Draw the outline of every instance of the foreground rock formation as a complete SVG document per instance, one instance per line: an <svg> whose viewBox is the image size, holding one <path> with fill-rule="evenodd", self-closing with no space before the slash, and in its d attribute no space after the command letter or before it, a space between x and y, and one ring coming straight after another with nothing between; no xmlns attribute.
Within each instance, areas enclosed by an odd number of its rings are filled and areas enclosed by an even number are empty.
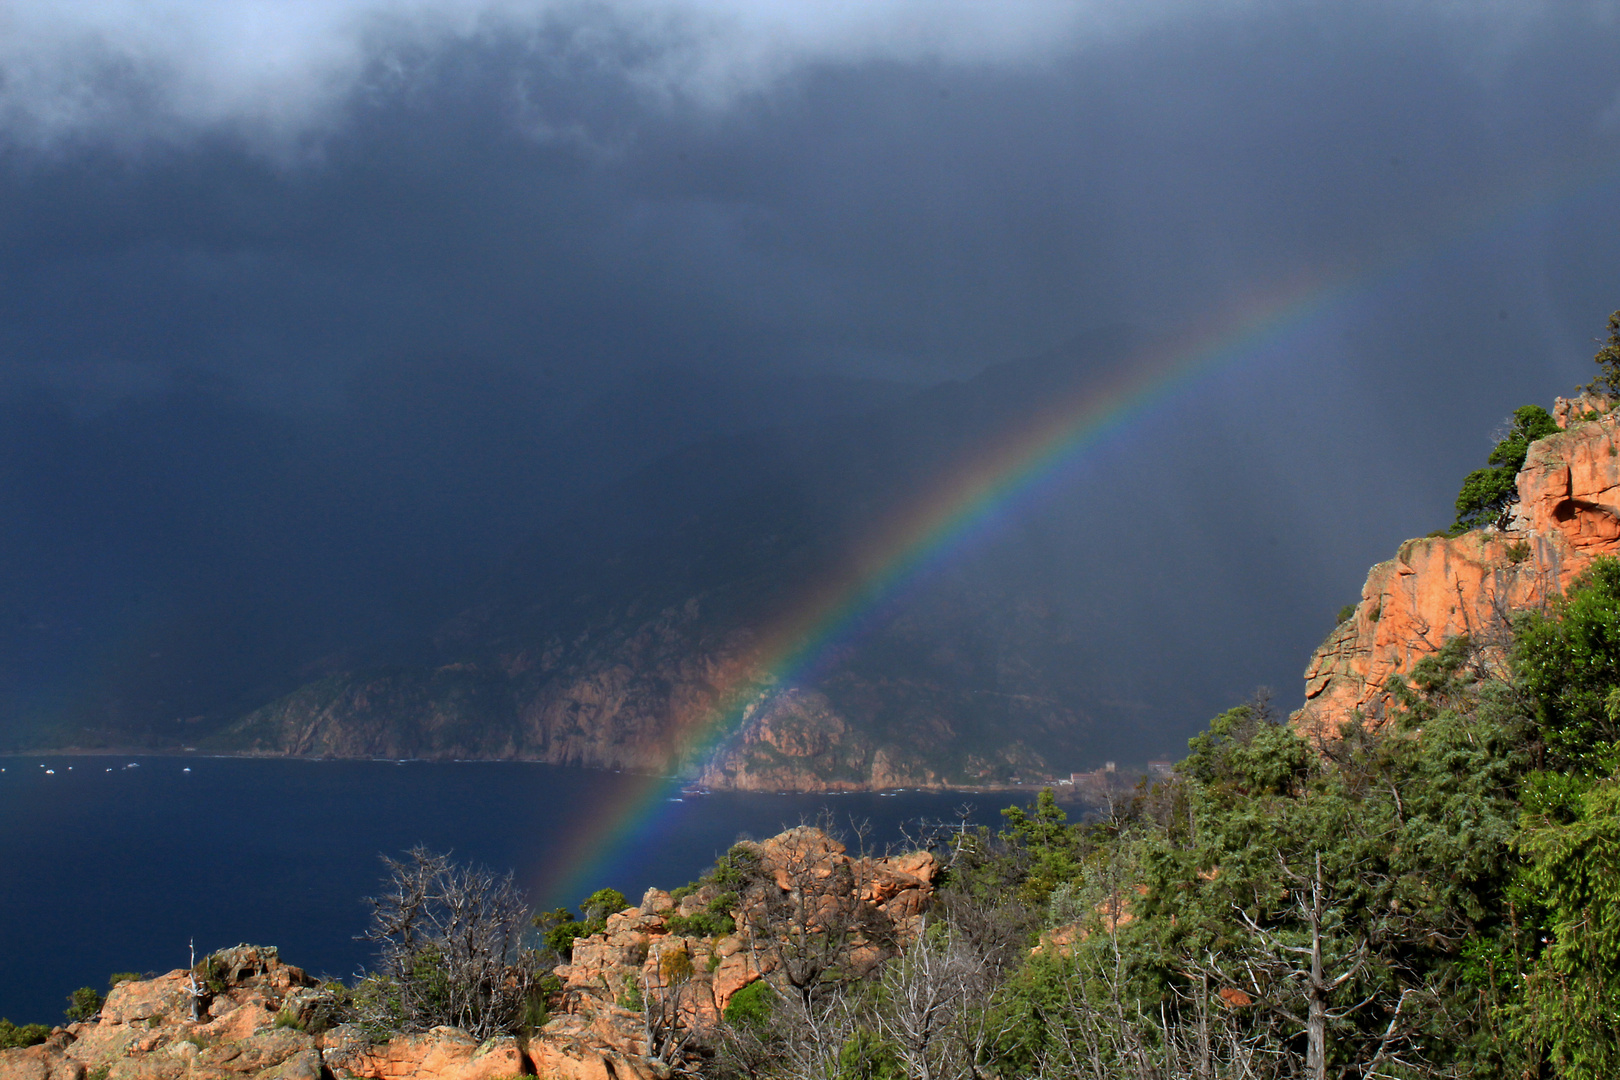
<svg viewBox="0 0 1620 1080"><path fill-rule="evenodd" d="M737 991L757 980L794 977L794 936L834 941L842 969L857 976L870 971L916 935L931 895L937 864L927 851L886 858L850 856L838 842L817 829L800 827L758 844L739 845L732 853L748 869L733 891L711 882L675 895L650 889L639 905L608 916L605 932L576 940L570 963L558 967L549 1020L525 1037L504 1036L481 1042L450 1026L380 1040L345 1020L342 986L323 985L281 960L274 948L243 945L214 954L199 965L198 994L188 969L118 984L95 1019L58 1028L39 1046L0 1052L0 1080L504 1080L528 1074L558 1080L662 1080L700 1045ZM724 908L734 930L721 934L696 933L691 917Z"/></svg>
<svg viewBox="0 0 1620 1080"><path fill-rule="evenodd" d="M1306 672L1306 704L1293 717L1303 731L1333 734L1358 714L1376 724L1392 702L1384 686L1391 675L1408 673L1418 660L1439 650L1447 638L1464 633L1484 647L1487 661L1504 660L1509 620L1514 612L1543 605L1598 557L1620 552L1620 414L1606 398L1559 399L1553 414L1564 431L1532 443L1517 482L1518 501L1503 528L1478 529L1456 537L1434 536L1404 542L1394 558L1371 568L1353 616L1339 625L1312 657Z"/></svg>

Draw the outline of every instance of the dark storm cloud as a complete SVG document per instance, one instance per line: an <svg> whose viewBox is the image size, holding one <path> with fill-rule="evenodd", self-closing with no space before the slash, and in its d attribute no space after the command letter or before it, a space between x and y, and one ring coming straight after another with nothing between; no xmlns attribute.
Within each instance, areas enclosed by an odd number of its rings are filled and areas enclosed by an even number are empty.
<svg viewBox="0 0 1620 1080"><path fill-rule="evenodd" d="M1504 202L1528 201L1569 173L1603 168L1616 157L1616 86L1603 61L1615 27L1576 10L1457 17L1442 6L1148 5L1129 20L1108 22L1086 5L920 7L882 4L834 17L812 5L686 4L604 7L516 4L171 5L98 5L93 16L16 4L4 61L7 126L3 339L8 364L83 371L127 362L217 367L258 386L294 382L400 349L446 349L575 367L653 362L787 363L938 378L1049 345L1101 322L1168 325L1305 270L1332 275L1422 251Z"/></svg>
<svg viewBox="0 0 1620 1080"><path fill-rule="evenodd" d="M413 633L446 614L444 593L552 512L546 504L677 446L748 423L803 418L855 394L893 395L879 383L810 390L769 380L825 371L928 383L1043 350L1100 325L1131 324L1152 335L1298 280L1338 283L1335 298L1277 348L1244 357L1163 405L1081 466L1040 518L1013 527L994 550L1013 579L1040 581L1150 659L1121 677L1134 686L1162 679L1152 664L1194 664L1223 696L1268 681L1287 697L1327 618L1400 538L1444 525L1458 476L1480 464L1499 416L1587 379L1592 335L1620 300L1620 48L1613 4L1269 3L1045 4L753 3L170 3L9 4L0 22L0 384L31 420L10 474L29 494L13 572L52 567L9 625L113 625L111 583L195 574L198 595L251 579L265 605L301 596L282 636L296 667L339 594L356 624L401 607L398 581L426 591ZM294 439L254 409L335 409ZM295 548L302 562L266 580L240 560L248 541L265 567ZM196 453L236 464L170 489ZM102 461L149 462L109 497ZM152 557L125 573L119 542L132 528ZM73 424L122 399L125 404L92 439ZM279 494L263 500L237 482L263 473ZM225 522L211 548L190 521ZM363 461L336 481L321 474L334 460ZM185 633L222 641L199 616Z"/></svg>

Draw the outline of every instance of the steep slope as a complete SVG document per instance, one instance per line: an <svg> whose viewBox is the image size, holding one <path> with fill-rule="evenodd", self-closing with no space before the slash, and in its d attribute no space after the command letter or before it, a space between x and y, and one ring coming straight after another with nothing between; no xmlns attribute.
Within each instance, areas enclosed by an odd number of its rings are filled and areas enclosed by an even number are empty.
<svg viewBox="0 0 1620 1080"><path fill-rule="evenodd" d="M1438 536L1406 541L1395 558L1372 567L1353 616L1340 624L1313 656L1306 672L1306 704L1293 717L1306 730L1334 733L1358 713L1376 723L1392 702L1384 687L1390 676L1408 673L1418 660L1437 651L1448 638L1465 633L1483 647L1487 662L1503 662L1512 612L1544 604L1600 555L1620 553L1620 415L1606 398L1585 397L1571 401L1559 398L1553 414L1564 432L1533 442L1517 479L1518 500L1505 527L1475 530L1453 538Z"/></svg>

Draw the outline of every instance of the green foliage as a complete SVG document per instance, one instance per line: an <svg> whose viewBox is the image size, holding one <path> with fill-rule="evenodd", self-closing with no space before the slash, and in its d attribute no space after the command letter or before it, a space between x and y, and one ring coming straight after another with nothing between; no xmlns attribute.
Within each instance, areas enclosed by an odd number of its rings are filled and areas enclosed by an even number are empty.
<svg viewBox="0 0 1620 1080"><path fill-rule="evenodd" d="M132 972L118 972L110 975L108 981L109 988L115 988L120 982L126 982L141 981L143 976L138 973Z"/></svg>
<svg viewBox="0 0 1620 1080"><path fill-rule="evenodd" d="M304 1032L307 1025L295 1014L284 1009L277 1013L274 1022L274 1027L278 1029L289 1029Z"/></svg>
<svg viewBox="0 0 1620 1080"><path fill-rule="evenodd" d="M616 1004L633 1012L642 1012L645 1008L645 1001L642 989L638 978L633 975L627 978L623 993L618 997Z"/></svg>
<svg viewBox="0 0 1620 1080"><path fill-rule="evenodd" d="M555 975L548 973L532 989L527 998L519 1027L519 1033L534 1033L545 1025L550 1018L550 1000L553 995L561 992L562 985Z"/></svg>
<svg viewBox="0 0 1620 1080"><path fill-rule="evenodd" d="M666 920L666 929L673 935L696 937L720 937L734 933L736 928L735 921L730 912L739 903L736 892L724 892L710 900L705 909L687 916L671 915Z"/></svg>
<svg viewBox="0 0 1620 1080"><path fill-rule="evenodd" d="M705 877L706 882L725 890L737 890L757 875L759 864L758 852L747 844L735 844L726 855L718 859L714 867Z"/></svg>
<svg viewBox="0 0 1620 1080"><path fill-rule="evenodd" d="M71 1023L90 1019L98 1014L104 1001L103 997L95 988L86 986L73 991L68 1000L69 1006L65 1011L65 1017Z"/></svg>
<svg viewBox="0 0 1620 1080"><path fill-rule="evenodd" d="M1351 603L1343 606L1339 611L1337 617L1336 625L1342 624L1352 618L1355 614L1357 608L1357 604Z"/></svg>
<svg viewBox="0 0 1620 1080"><path fill-rule="evenodd" d="M1608 337L1594 357L1594 362L1600 367L1600 374L1582 389L1620 397L1620 311L1615 311L1607 319Z"/></svg>
<svg viewBox="0 0 1620 1080"><path fill-rule="evenodd" d="M1548 614L1532 611L1520 616L1515 628L1514 668L1521 684L1536 702L1536 718L1549 751L1548 766L1595 776L1606 771L1620 732L1620 703L1611 694L1620 684L1620 561L1605 557L1595 561L1572 585L1566 597L1555 599Z"/></svg>
<svg viewBox="0 0 1620 1080"><path fill-rule="evenodd" d="M0 1050L31 1046L44 1042L50 1033L50 1028L42 1024L33 1024L15 1025L7 1019L0 1017Z"/></svg>
<svg viewBox="0 0 1620 1080"><path fill-rule="evenodd" d="M893 1044L868 1029L858 1029L845 1043L838 1054L835 1080L908 1080L905 1071Z"/></svg>
<svg viewBox="0 0 1620 1080"><path fill-rule="evenodd" d="M227 989L226 978L228 973L223 963L217 956L211 954L198 961L193 970L199 985L212 994L222 994Z"/></svg>
<svg viewBox="0 0 1620 1080"><path fill-rule="evenodd" d="M584 920L589 923L604 922L607 916L624 910L630 906L627 899L622 892L611 888L603 888L595 891L580 902L579 909Z"/></svg>
<svg viewBox="0 0 1620 1080"><path fill-rule="evenodd" d="M111 1070L111 1064L103 1064L91 1069L87 1073L87 1080L107 1080Z"/></svg>
<svg viewBox="0 0 1620 1080"><path fill-rule="evenodd" d="M626 909L630 906L626 897L616 889L602 887L580 901L578 909L582 918L576 919L566 907L536 914L532 920L534 926L541 931L541 937L547 949L566 959L570 956L574 939L604 932L607 916Z"/></svg>
<svg viewBox="0 0 1620 1080"><path fill-rule="evenodd" d="M1212 720L1207 731L1189 740L1190 754L1181 765L1182 774L1203 785L1233 789L1237 794L1276 795L1296 789L1311 762L1311 754L1303 739L1259 705L1242 705L1223 713Z"/></svg>
<svg viewBox="0 0 1620 1080"><path fill-rule="evenodd" d="M1521 880L1542 916L1543 951L1525 981L1523 1000L1515 1010L1515 1032L1544 1046L1559 1075L1574 1080L1596 1080L1620 1075L1620 923L1620 777L1610 777L1573 794L1579 783L1563 785L1558 797L1539 799L1540 805L1528 808L1517 847L1527 860Z"/></svg>
<svg viewBox="0 0 1620 1080"><path fill-rule="evenodd" d="M773 1007L774 992L765 980L758 979L740 988L729 998L724 1013L725 1021L734 1026L764 1031L770 1019Z"/></svg>
<svg viewBox="0 0 1620 1080"><path fill-rule="evenodd" d="M1075 876L1079 866L1078 838L1050 788L1038 792L1035 804L1028 811L1016 806L1003 809L1002 814L1008 823L1002 837L1023 856L1026 863L1019 894L1034 907L1045 908L1055 887Z"/></svg>
<svg viewBox="0 0 1620 1080"><path fill-rule="evenodd" d="M1499 516L1515 495L1515 478L1525 462L1530 443L1559 431L1557 424L1546 410L1537 405L1527 405L1515 410L1509 433L1494 448L1488 458L1488 467L1473 471L1465 479L1455 503L1456 519L1451 531L1454 536L1489 523Z"/></svg>

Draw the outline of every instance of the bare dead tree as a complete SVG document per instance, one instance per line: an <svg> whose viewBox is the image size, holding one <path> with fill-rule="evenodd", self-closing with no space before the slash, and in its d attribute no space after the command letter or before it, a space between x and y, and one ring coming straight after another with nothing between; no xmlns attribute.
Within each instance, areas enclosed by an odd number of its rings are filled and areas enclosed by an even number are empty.
<svg viewBox="0 0 1620 1080"><path fill-rule="evenodd" d="M207 996L207 990L199 984L197 976L197 963L195 953L195 943L194 938L189 941L190 969L186 991L190 1001L191 1020L195 1023L201 1023L201 1010L202 1002Z"/></svg>
<svg viewBox="0 0 1620 1080"><path fill-rule="evenodd" d="M643 1028L647 1057L656 1065L673 1072L692 1073L691 1051L698 1042L705 1018L699 1015L700 994L696 993L695 968L685 942L670 938L654 955L656 962L654 970L642 988Z"/></svg>
<svg viewBox="0 0 1620 1080"><path fill-rule="evenodd" d="M976 1076L988 1045L997 1033L990 1001L1001 981L996 966L944 922L925 928L903 952L884 966L882 1006L876 1017L877 1030L892 1041L908 1074L921 1080L959 1080Z"/></svg>
<svg viewBox="0 0 1620 1080"><path fill-rule="evenodd" d="M537 958L522 946L530 912L510 873L500 877L485 867L455 864L449 856L417 846L400 861L384 856L389 891L367 899L373 910L372 925L363 938L379 946L379 968L361 988L362 1020L376 1026L411 1032L443 1025L459 1027L480 1040L520 1026L536 980Z"/></svg>

